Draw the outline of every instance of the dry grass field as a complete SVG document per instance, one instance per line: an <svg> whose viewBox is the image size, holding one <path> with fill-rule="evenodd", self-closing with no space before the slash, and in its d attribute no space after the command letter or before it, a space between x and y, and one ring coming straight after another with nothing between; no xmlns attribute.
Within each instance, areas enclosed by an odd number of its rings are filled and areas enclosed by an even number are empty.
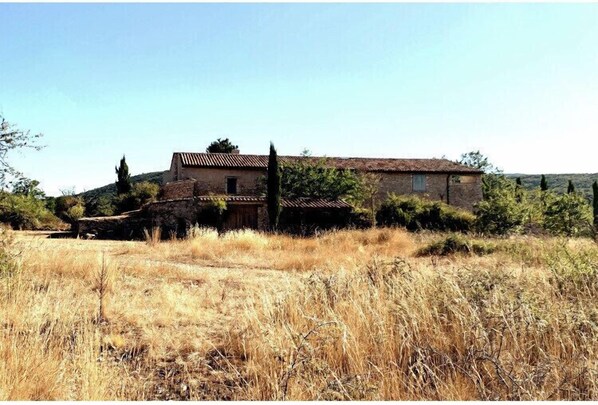
<svg viewBox="0 0 598 405"><path fill-rule="evenodd" d="M304 239L237 231L220 237L212 231L195 230L187 240L131 242L39 238L28 234L3 233L0 264L0 400L70 399L74 400L225 399L432 399L458 400L471 399L598 399L598 247L590 240L524 238L478 241L493 246L482 254L462 253L439 256L422 255L420 249L447 236L438 234L409 234L400 230L381 229L364 231L341 231Z"/></svg>

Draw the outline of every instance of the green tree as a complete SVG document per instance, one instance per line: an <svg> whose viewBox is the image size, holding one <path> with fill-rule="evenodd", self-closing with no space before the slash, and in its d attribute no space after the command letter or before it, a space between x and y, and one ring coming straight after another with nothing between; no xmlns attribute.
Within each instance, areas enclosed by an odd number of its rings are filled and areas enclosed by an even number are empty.
<svg viewBox="0 0 598 405"><path fill-rule="evenodd" d="M362 204L364 200L362 187L363 183L359 173L349 170L342 170L328 166L326 158L317 159L311 158L304 158L291 163L286 163L281 167L282 177L282 196L286 198L295 198L299 197L320 198L334 200L339 199L343 199L356 205Z"/></svg>
<svg viewBox="0 0 598 405"><path fill-rule="evenodd" d="M594 181L592 185L593 197L593 223L595 228L598 228L598 182Z"/></svg>
<svg viewBox="0 0 598 405"><path fill-rule="evenodd" d="M132 189L129 193L118 195L115 200L116 212L120 213L128 211L137 210L147 203L155 201L159 192L159 185L145 181L133 184Z"/></svg>
<svg viewBox="0 0 598 405"><path fill-rule="evenodd" d="M548 186L546 178L544 174L542 174L540 183L540 187L541 191L546 191L548 190Z"/></svg>
<svg viewBox="0 0 598 405"><path fill-rule="evenodd" d="M121 195L129 193L132 189L129 171L125 158L124 154L118 167L115 167L115 171L117 175L116 187L117 189L117 195Z"/></svg>
<svg viewBox="0 0 598 405"><path fill-rule="evenodd" d="M360 193L363 197L363 203L367 208L369 212L372 227L376 227L376 212L379 204L377 200L379 190L379 186L382 178L378 173L367 172L361 174L359 178L360 182Z"/></svg>
<svg viewBox="0 0 598 405"><path fill-rule="evenodd" d="M588 235L590 233L592 220L592 210L588 202L584 197L577 193L561 194L551 193L551 198L548 199L544 216L544 228L555 235L576 236Z"/></svg>
<svg viewBox="0 0 598 405"><path fill-rule="evenodd" d="M281 210L281 197L282 193L281 174L278 162L277 153L272 141L270 145L268 165L267 186L267 205L270 227L273 231L277 229Z"/></svg>
<svg viewBox="0 0 598 405"><path fill-rule="evenodd" d="M115 207L113 199L113 196L107 195L101 195L97 196L86 198L85 203L86 210L85 211L85 215L89 217L106 216L110 216L114 215L115 211Z"/></svg>
<svg viewBox="0 0 598 405"><path fill-rule="evenodd" d="M39 199L45 199L45 193L39 187L39 181L26 178L22 177L15 182L12 189L13 194L17 194Z"/></svg>
<svg viewBox="0 0 598 405"><path fill-rule="evenodd" d="M0 188L4 188L8 183L12 183L14 179L22 178L22 174L15 169L9 164L7 159L8 155L11 150L26 148L31 148L38 150L43 147L35 144L42 134L36 134L32 135L29 130L24 131L17 128L16 125L9 123L0 113Z"/></svg>
<svg viewBox="0 0 598 405"><path fill-rule="evenodd" d="M575 190L575 188L573 184L572 180L569 180L568 182L567 193L570 194L574 192Z"/></svg>
<svg viewBox="0 0 598 405"><path fill-rule="evenodd" d="M496 167L490 163L487 157L480 153L479 150L462 154L460 158L457 162L466 166L481 170L485 173L490 174L495 174L502 173L502 170Z"/></svg>
<svg viewBox="0 0 598 405"><path fill-rule="evenodd" d="M516 183L518 186L522 186L522 184L521 177L517 177L516 179Z"/></svg>
<svg viewBox="0 0 598 405"><path fill-rule="evenodd" d="M217 140L212 142L206 149L206 152L211 153L231 153L239 147L236 145L232 144L228 138L222 139L218 138Z"/></svg>
<svg viewBox="0 0 598 405"><path fill-rule="evenodd" d="M491 179L485 192L484 200L477 204L475 211L477 217L476 224L479 232L483 233L504 235L510 233L520 231L525 224L529 214L527 211L527 205L521 203L522 195L518 189L516 183L502 176L494 175Z"/></svg>

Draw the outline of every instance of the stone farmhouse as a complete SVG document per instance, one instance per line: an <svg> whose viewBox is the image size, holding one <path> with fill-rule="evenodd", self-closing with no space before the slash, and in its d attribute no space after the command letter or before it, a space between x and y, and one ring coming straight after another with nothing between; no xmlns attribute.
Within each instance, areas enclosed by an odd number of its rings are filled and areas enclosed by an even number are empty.
<svg viewBox="0 0 598 405"><path fill-rule="evenodd" d="M181 199L189 205L193 199L196 203L208 201L211 195L225 195L230 212L225 226L229 228L249 227L254 228L262 228L266 226L267 217L265 199L260 193L260 182L267 173L268 156L243 154L236 153L194 153L178 152L173 154L169 171L165 173L161 199L153 208L157 211L184 211L190 208L176 209L174 203L181 205ZM378 198L383 201L389 193L416 195L430 199L442 201L461 208L470 209L482 199L481 182L481 171L444 159L407 159L326 157L324 161L327 166L342 169L377 173L381 179L379 186ZM282 200L283 209L308 210L335 210L350 209L349 205L341 201L330 201L307 199ZM280 165L301 160L315 161L323 158L317 157L291 156L279 156ZM163 204L164 209L157 208Z"/></svg>
<svg viewBox="0 0 598 405"><path fill-rule="evenodd" d="M173 154L169 170L165 172L159 200L145 206L142 210L122 216L101 218L86 218L79 221L77 232L103 234L107 237L130 237L142 228L161 227L164 233L176 233L181 235L200 218L201 212L217 198L226 201L226 216L221 226L223 230L243 228L267 229L268 224L266 200L263 189L263 179L267 174L268 156L235 153L194 153L178 152ZM375 173L380 176L378 195L380 202L390 193L418 196L447 203L454 206L470 210L482 199L481 182L481 171L444 159L410 159L326 157L324 161L328 167ZM350 211L352 207L344 201L306 198L282 199L283 213L299 221L309 218L325 228L327 219ZM316 161L323 158L298 156L279 156L279 164L283 165L301 160Z"/></svg>

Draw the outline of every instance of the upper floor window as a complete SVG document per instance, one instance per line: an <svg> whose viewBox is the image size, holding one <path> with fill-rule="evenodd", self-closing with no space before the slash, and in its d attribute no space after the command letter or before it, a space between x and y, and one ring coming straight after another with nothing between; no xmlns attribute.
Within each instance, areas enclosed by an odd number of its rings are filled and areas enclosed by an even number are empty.
<svg viewBox="0 0 598 405"><path fill-rule="evenodd" d="M235 177L227 177L226 188L227 195L228 194L237 194L237 178Z"/></svg>
<svg viewBox="0 0 598 405"><path fill-rule="evenodd" d="M421 192L426 191L426 176L421 174L416 174L412 175L412 190L415 192Z"/></svg>

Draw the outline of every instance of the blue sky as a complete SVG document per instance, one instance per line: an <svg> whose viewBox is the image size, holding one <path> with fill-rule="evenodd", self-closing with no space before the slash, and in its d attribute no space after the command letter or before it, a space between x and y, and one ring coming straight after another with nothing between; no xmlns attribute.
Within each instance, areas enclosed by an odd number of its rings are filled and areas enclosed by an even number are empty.
<svg viewBox="0 0 598 405"><path fill-rule="evenodd" d="M173 151L202 151L216 137L229 137L245 153L267 153L269 140L274 142L280 154L298 154L306 147L319 156L445 157L456 159L464 152L480 149L496 165L508 172L539 173L597 172L595 139L598 135L598 4L62 4L0 4L0 110L7 120L44 135L45 150L13 154L11 162L29 176L39 180L49 195L74 186L78 192L114 181L114 167L124 152L133 174L167 169Z"/></svg>

